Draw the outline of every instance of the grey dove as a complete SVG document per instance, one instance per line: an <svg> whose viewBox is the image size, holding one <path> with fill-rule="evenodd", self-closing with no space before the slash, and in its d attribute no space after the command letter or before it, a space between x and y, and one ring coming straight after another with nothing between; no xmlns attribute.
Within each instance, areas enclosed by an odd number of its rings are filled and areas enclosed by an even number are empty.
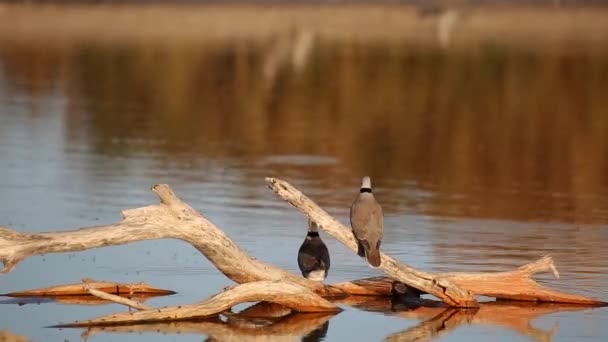
<svg viewBox="0 0 608 342"><path fill-rule="evenodd" d="M358 255L366 258L370 266L377 267L381 265L380 246L383 235L383 210L376 200L372 192L370 176L363 177L359 195L351 207L350 216L351 227L358 244Z"/></svg>

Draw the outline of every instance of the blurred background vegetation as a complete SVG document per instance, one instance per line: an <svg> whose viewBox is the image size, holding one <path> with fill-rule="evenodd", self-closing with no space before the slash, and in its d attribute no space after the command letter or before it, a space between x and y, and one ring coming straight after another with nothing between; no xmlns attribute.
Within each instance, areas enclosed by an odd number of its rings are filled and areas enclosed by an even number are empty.
<svg viewBox="0 0 608 342"><path fill-rule="evenodd" d="M66 136L76 144L85 138L97 153L126 157L153 149L163 164L182 156L256 163L273 156L307 155L326 156L338 161L340 168L331 163L320 167L289 165L293 169L303 169L327 187L352 186L354 176L368 173L388 187L407 184L436 193L420 210L429 213L495 218L565 220L579 222L605 222L608 217L608 19L600 1L552 2L533 7L493 2L493 6L478 6L471 1L407 6L388 4L305 6L196 5L172 6L5 6L0 9L0 67L5 97L16 99L26 95L33 115L44 115L44 102L55 95L66 99ZM146 141L145 145L119 142Z"/></svg>

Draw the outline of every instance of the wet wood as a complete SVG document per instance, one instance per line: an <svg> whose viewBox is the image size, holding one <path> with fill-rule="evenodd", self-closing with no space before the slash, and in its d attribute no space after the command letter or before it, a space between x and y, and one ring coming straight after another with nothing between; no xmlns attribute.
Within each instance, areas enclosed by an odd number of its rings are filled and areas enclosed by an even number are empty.
<svg viewBox="0 0 608 342"><path fill-rule="evenodd" d="M51 302L58 303L65 305L94 306L113 304L113 302L108 300L102 299L89 293L85 295L54 296L34 297L15 297L10 299L0 300L0 303L5 304L12 304L21 306L30 304L33 305L38 305ZM141 294L131 296L123 295L119 295L124 298L128 298L136 301L142 303L149 299L157 297L157 295Z"/></svg>
<svg viewBox="0 0 608 342"><path fill-rule="evenodd" d="M120 283L104 281L100 281L84 278L83 283L75 284L62 285L36 289L8 293L2 295L13 297L49 297L72 296L79 296L86 295L90 293L89 289L93 289L117 295L127 295L131 296L140 295L158 296L175 294L176 292L169 290L157 288L151 286L143 282L137 283Z"/></svg>
<svg viewBox="0 0 608 342"><path fill-rule="evenodd" d="M384 276L379 276L377 277L367 278L344 282L332 285L334 287L344 291L350 295L361 296L389 296L393 295L406 296L412 298L419 298L421 294L425 293L403 283Z"/></svg>
<svg viewBox="0 0 608 342"><path fill-rule="evenodd" d="M297 312L338 312L342 310L336 305L324 299L307 288L295 283L283 281L259 281L236 285L200 303L189 305L174 306L148 310L143 310L132 313L119 313L100 317L95 319L59 325L56 327L77 327L124 324L165 321L198 319L214 317L236 305L246 302L266 301L280 304Z"/></svg>
<svg viewBox="0 0 608 342"><path fill-rule="evenodd" d="M359 281L339 284L335 286L347 292L351 291L360 294L372 294L376 293L393 294L396 280L423 293L432 294L451 306L466 307L476 307L475 295L480 295L517 300L548 302L571 303L587 305L606 305L605 302L582 296L555 291L541 286L530 277L535 273L549 271L553 272L557 278L558 274L551 257L547 256L509 272L469 273L432 273L420 271L381 252L382 263L379 268L389 276L385 280L386 284L376 281L367 283ZM269 187L282 198L304 213L312 220L316 222L319 228L332 236L356 253L357 247L351 230L332 217L306 196L286 181L273 178L266 178Z"/></svg>

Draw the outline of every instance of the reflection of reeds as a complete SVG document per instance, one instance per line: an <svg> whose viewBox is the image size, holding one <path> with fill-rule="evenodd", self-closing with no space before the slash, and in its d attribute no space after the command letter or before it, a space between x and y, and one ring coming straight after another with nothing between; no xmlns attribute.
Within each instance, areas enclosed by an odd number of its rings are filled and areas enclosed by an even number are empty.
<svg viewBox="0 0 608 342"><path fill-rule="evenodd" d="M163 157L157 162L167 163L179 156L236 159L251 165L268 155L297 154L334 155L341 164L321 167L269 166L283 173L301 171L320 180L320 188L351 188L360 174L371 174L379 183L388 213L405 204L431 214L519 219L550 218L583 222L602 222L608 209L601 196L608 193L608 120L605 113L608 108L608 72L607 51L585 39L571 40L582 32L592 32L596 42L603 42L608 29L595 12L581 11L574 18L563 12L470 12L447 49L417 48L408 40L351 40L330 30L328 7L318 11L302 10L285 30L271 30L272 20L256 40L202 39L225 28L216 21L199 21L205 25L220 25L193 41L187 33L171 42L148 40L110 44L104 38L67 37L37 43L1 42L0 59L9 91L26 92L36 99L53 92L64 94L68 99L67 139L75 143L90 141L97 153L127 155L152 149ZM489 33L507 29L507 14L522 14L514 33L525 38L524 29L539 33L539 21L552 28L548 36L565 34L550 45L528 46L508 44ZM272 67L271 88L264 78L265 69L281 44L281 54L291 55L291 67ZM371 18L384 12L387 25L401 25L392 15L409 16L403 9L364 11L346 10L354 19L360 11ZM433 196L413 199L401 191L402 183L413 180L421 190L430 190ZM346 197L337 190L318 200L323 205L343 205ZM310 49L309 32L299 30L308 19L320 23L314 29L314 49ZM488 33L482 36L467 36L468 49L456 48L467 29ZM144 22L162 14L151 8L144 17L143 31L150 30ZM23 10L13 17L45 15L49 8L34 14ZM247 20L239 22L232 30L246 30ZM36 26L21 28L23 35L32 34ZM215 8L192 16L218 14ZM229 15L246 16L242 9L236 9ZM349 22L342 12L333 20ZM171 11L162 18L161 22L171 21ZM289 41L277 45L275 37ZM259 182L258 176L243 179ZM5 35L11 30L1 23ZM328 31L336 34L331 41Z"/></svg>

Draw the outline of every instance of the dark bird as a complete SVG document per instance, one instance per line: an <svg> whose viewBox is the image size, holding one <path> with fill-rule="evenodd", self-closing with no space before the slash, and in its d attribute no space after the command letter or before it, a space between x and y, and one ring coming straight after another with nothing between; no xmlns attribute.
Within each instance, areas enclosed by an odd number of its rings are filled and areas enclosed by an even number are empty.
<svg viewBox="0 0 608 342"><path fill-rule="evenodd" d="M310 220L308 222L308 232L298 252L298 264L302 274L306 278L317 281L323 281L327 276L330 265L330 257L328 249L319 235L316 224Z"/></svg>
<svg viewBox="0 0 608 342"><path fill-rule="evenodd" d="M375 267L379 267L381 262L380 251L380 246L383 235L383 210L376 200L372 192L370 176L363 177L359 195L352 205L350 215L351 227L358 244L358 255L362 257L366 257L370 266Z"/></svg>

